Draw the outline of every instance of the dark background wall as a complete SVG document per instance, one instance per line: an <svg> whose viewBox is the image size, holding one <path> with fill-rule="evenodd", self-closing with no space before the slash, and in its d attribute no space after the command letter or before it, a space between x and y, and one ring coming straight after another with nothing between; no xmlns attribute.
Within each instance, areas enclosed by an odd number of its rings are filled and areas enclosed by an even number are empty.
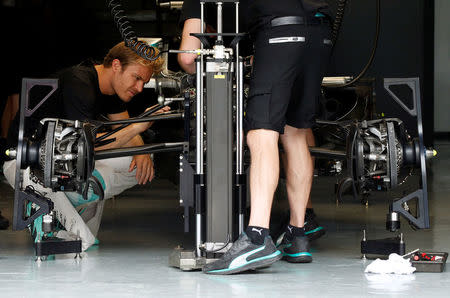
<svg viewBox="0 0 450 298"><path fill-rule="evenodd" d="M101 59L110 47L121 40L120 35L114 24L105 0L83 0L71 1L49 0L4 0L1 9L1 31L3 38L2 44L10 57L10 71L33 75L43 74L78 62L82 59L89 57ZM164 11L157 16L155 9L155 1L141 0L126 0L121 2L127 14L134 17L133 25L137 34L143 37L152 36L175 35L177 16ZM158 16L161 21L157 22Z"/></svg>
<svg viewBox="0 0 450 298"><path fill-rule="evenodd" d="M383 78L396 78L419 77L421 82L424 124L426 144L431 145L433 133L433 1L413 0L381 0L381 25L378 45L373 63L365 76L376 78L376 104L378 113L384 113L386 117L398 117L402 119L408 119L407 114L391 99L382 86ZM339 38L329 68L328 75L356 75L362 70L369 58L373 46L376 20L376 0L349 0ZM410 131L415 132L415 122L406 120Z"/></svg>
<svg viewBox="0 0 450 298"><path fill-rule="evenodd" d="M78 62L89 57L101 59L109 47L120 40L120 36L112 21L104 0L86 0L70 1L48 0L7 0L2 3L14 3L10 7L2 5L1 24L3 40L2 44L7 53L2 74L2 91L6 88L11 89L24 76L43 76L58 69ZM392 101L382 87L382 79L388 77L419 77L422 82L425 136L428 144L431 144L433 131L433 0L381 0L381 29L377 51L373 64L365 76L376 77L377 110L384 113L386 117L395 116L405 118L406 114ZM367 62L373 45L376 14L376 0L349 0L342 28L329 69L328 75L357 75ZM173 46L176 46L176 37L179 33L177 26L177 12L155 11L155 1L145 0L122 0L123 6L127 14L134 16L133 26L139 36L155 37L165 36L171 39ZM330 0L333 9L335 4L335 0ZM413 131L415 125L410 125Z"/></svg>

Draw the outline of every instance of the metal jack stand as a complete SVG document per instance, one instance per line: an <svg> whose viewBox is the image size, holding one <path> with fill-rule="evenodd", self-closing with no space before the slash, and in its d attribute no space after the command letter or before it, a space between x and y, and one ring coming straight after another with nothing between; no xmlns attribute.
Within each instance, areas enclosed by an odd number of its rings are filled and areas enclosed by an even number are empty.
<svg viewBox="0 0 450 298"><path fill-rule="evenodd" d="M201 8L201 34L191 34L201 40L201 49L192 51L170 51L174 53L196 53L200 56L196 60L196 106L195 161L189 162L189 151L185 151L180 157L180 203L185 209L185 232L189 232L189 208L193 208L195 215L195 247L192 251L179 248L175 249L169 258L169 264L182 270L201 269L204 264L216 259L229 249L234 239L243 231L246 196L246 179L243 166L243 61L239 54L239 41L245 34L239 33L239 2L231 0L223 1L200 0ZM231 2L235 4L236 14L236 33L222 33L222 14L223 2ZM217 4L217 33L204 33L204 6L208 1ZM234 37L229 47L224 46L224 36ZM214 45L211 49L208 39L212 37L217 37ZM233 103L237 107L233 118ZM233 127L235 123L235 140L233 140ZM233 83L235 83L235 95L233 99ZM235 158L232 157L235 145Z"/></svg>
<svg viewBox="0 0 450 298"><path fill-rule="evenodd" d="M81 240L77 240L69 241L49 236L53 230L54 226L53 202L27 186L24 190L22 185L23 181L22 170L26 168L26 160L30 157L22 144L27 143L24 139L24 127L25 123L24 118L29 117L47 100L57 88L59 82L55 79L32 79L24 78L22 84L22 95L20 111L20 123L16 162L15 191L14 209L13 230L21 230L32 224L39 216L43 216L42 227L43 234L41 239L35 243L35 250L38 261L45 259L49 255L71 253L82 253ZM51 88L47 95L35 106L31 109L29 106L29 98L30 90L36 86L47 86ZM34 204L36 211L32 214L26 214L24 211L28 204ZM52 167L52 164L47 164L45 168ZM50 141L47 145L51 146Z"/></svg>
<svg viewBox="0 0 450 298"><path fill-rule="evenodd" d="M390 78L384 80L384 87L394 100L411 116L417 118L417 123L418 139L412 140L413 146L410 147L413 152L405 153L402 158L408 155L413 157L416 164L421 168L421 181L419 189L409 194L402 198L393 200L389 208L389 213L387 214L386 229L392 232L397 231L400 227L400 215L409 220L411 224L421 229L425 229L430 227L429 219L426 172L426 167L425 160L428 153L424 145L420 93L420 84L418 78ZM372 240L367 240L364 229L364 235L361 244L361 251L364 259L366 254L381 255L387 255L391 253L396 253L402 256L405 252L405 244L402 232L398 237ZM391 87L398 85L406 85L412 90L413 108L408 108L403 101L392 91ZM417 215L411 214L407 203L417 198ZM393 127L388 126L388 134L392 139L396 136ZM396 168L396 160L390 159L391 170ZM393 147L393 140L390 140L388 145ZM396 176L392 174L392 179Z"/></svg>

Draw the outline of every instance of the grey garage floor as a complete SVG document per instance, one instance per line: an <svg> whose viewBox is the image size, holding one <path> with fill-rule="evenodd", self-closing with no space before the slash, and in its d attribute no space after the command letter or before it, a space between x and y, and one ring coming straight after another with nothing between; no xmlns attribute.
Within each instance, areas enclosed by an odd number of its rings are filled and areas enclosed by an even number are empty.
<svg viewBox="0 0 450 298"><path fill-rule="evenodd" d="M384 229L388 195L398 196L398 193L378 193L371 197L369 207L349 198L342 204L336 205L333 198L334 178L320 178L315 180L313 188L313 202L320 221L328 230L326 235L313 243L313 264L290 264L281 261L266 269L250 273L231 276L210 276L197 272L184 272L168 266L168 256L172 249L183 241L189 241L190 237L182 234L183 227L175 186L166 180L157 180L150 186L133 188L115 199L107 202L99 237L100 245L94 249L89 250L81 261L76 261L71 257L60 257L40 263L35 261L28 231L0 231L0 297L216 297L235 296L258 297L365 297L369 296L420 297L450 297L450 267L444 273L416 273L412 275L383 275L365 274L364 269L372 260L363 261L359 251L362 229L366 229L368 238L381 238L394 236ZM408 252L416 248L450 252L450 143L444 142L435 146L439 153L438 158L432 162L429 171L430 210L432 230L413 231L403 219L402 226ZM11 219L13 191L3 181L0 185L2 213ZM413 189L415 184L413 180L409 188Z"/></svg>

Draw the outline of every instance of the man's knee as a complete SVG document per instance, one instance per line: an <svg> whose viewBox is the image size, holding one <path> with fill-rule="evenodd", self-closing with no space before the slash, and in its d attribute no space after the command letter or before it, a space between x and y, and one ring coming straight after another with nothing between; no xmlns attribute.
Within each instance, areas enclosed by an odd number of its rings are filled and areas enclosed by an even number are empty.
<svg viewBox="0 0 450 298"><path fill-rule="evenodd" d="M284 132L283 137L289 137L293 136L305 138L310 137L308 136L312 135L312 131L311 128L298 128L288 125L286 125L284 129Z"/></svg>
<svg viewBox="0 0 450 298"><path fill-rule="evenodd" d="M12 161L5 161L3 165L3 173L9 184L14 188L15 187L16 161L14 160L10 160Z"/></svg>
<svg viewBox="0 0 450 298"><path fill-rule="evenodd" d="M255 130L250 130L247 135L247 144L251 151L256 150L261 150L265 148L267 149L275 147L279 146L278 145L278 141L279 133L275 131L271 130L263 129L257 129Z"/></svg>

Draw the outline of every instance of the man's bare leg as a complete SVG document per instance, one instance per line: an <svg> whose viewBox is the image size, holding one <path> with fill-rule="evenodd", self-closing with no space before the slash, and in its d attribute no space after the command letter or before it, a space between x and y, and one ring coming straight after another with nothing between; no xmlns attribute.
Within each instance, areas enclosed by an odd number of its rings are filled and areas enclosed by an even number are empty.
<svg viewBox="0 0 450 298"><path fill-rule="evenodd" d="M307 140L308 129L299 129L286 125L284 134L279 137L283 145L286 156L285 168L286 174L286 184L290 209L290 225L298 227L304 227L304 217L312 183L313 173L313 164L311 156L309 152Z"/></svg>
<svg viewBox="0 0 450 298"><path fill-rule="evenodd" d="M282 258L282 254L275 245L269 235L269 226L271 207L274 193L278 183L279 169L279 165L278 142L279 136L278 132L262 129L257 129L249 132L247 136L247 143L250 149L251 155L250 182L251 204L251 211L249 225L223 257L216 261L205 265L202 270L206 273L211 274L230 274L237 273L252 269L264 268L268 266Z"/></svg>
<svg viewBox="0 0 450 298"><path fill-rule="evenodd" d="M312 262L312 256L309 251L309 243L305 228L305 219L306 207L309 197L313 174L313 165L307 142L308 129L300 129L285 125L284 134L279 137L284 148L285 153L284 164L286 176L286 186L290 208L290 221L279 247L283 254L283 257L286 261L294 263L307 263Z"/></svg>
<svg viewBox="0 0 450 298"><path fill-rule="evenodd" d="M313 134L312 129L308 128L307 130L306 128L306 140L309 147L314 146L315 146L315 139ZM306 207L308 209L312 209L313 207L311 197L309 194L308 201ZM284 167L286 167L287 163L286 154L283 153L281 156ZM314 171L314 163L315 159L312 155L311 157L313 166L312 171L312 175Z"/></svg>
<svg viewBox="0 0 450 298"><path fill-rule="evenodd" d="M311 193L310 193L307 200L306 209L304 220L304 227L305 235L307 235L309 240L315 240L319 238L325 234L325 229L315 220L316 216L314 212L313 206L311 198ZM311 129L306 129L306 142L309 147L315 146L315 141L314 136ZM287 169L289 165L288 166L287 158L285 153L283 153L282 158L283 164L285 169ZM312 155L311 158L312 165L311 172L311 177L313 177L314 167L314 158ZM287 224L288 216L283 220L283 224ZM290 212L289 215L289 221L290 219ZM284 231L284 228L281 230Z"/></svg>
<svg viewBox="0 0 450 298"><path fill-rule="evenodd" d="M249 226L256 226L265 228L269 228L270 215L274 193L278 184L279 172L279 160L278 145L279 133L274 131L262 129L250 131L247 136L247 144L251 153L250 180L251 213L250 215Z"/></svg>
<svg viewBox="0 0 450 298"><path fill-rule="evenodd" d="M309 147L314 146L315 146L315 139L313 134L312 129L308 128L310 129L306 129L306 140ZM308 201L306 207L306 208L311 209L313 208L312 201L311 202L311 197L309 194ZM315 159L312 155L311 157L313 166L312 169L312 176L314 173L314 165Z"/></svg>

